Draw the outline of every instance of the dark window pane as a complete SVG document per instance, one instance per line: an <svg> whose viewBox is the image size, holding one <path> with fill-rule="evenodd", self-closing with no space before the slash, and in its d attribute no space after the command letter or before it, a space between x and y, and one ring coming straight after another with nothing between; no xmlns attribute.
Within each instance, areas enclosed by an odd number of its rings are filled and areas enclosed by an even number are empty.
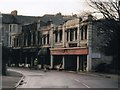
<svg viewBox="0 0 120 90"><path fill-rule="evenodd" d="M72 29L70 32L70 41L73 41L74 39L74 31Z"/></svg>
<svg viewBox="0 0 120 90"><path fill-rule="evenodd" d="M60 30L60 43L62 40L62 30Z"/></svg>
<svg viewBox="0 0 120 90"><path fill-rule="evenodd" d="M83 40L83 27L81 30L81 40Z"/></svg>

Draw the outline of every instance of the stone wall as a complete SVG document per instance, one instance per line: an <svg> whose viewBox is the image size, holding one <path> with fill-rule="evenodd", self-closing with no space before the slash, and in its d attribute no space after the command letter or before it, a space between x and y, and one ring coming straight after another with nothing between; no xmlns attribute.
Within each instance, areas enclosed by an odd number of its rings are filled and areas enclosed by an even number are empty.
<svg viewBox="0 0 120 90"><path fill-rule="evenodd" d="M107 56L104 52L103 53L101 49L105 44L105 38L106 40L105 36L104 32L105 33L105 30L103 31L102 27L103 28L102 24L98 22L94 22L93 25L93 26L92 30L93 28L92 33L92 68L95 69L98 65L102 63L109 64L110 64L113 58L112 56Z"/></svg>

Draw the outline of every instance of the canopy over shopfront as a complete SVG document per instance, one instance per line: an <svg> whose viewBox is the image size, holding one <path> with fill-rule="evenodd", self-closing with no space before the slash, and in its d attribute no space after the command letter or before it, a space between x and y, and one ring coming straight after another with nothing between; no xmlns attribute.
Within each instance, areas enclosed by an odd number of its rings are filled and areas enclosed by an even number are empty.
<svg viewBox="0 0 120 90"><path fill-rule="evenodd" d="M40 49L38 53L38 57L39 56L49 55L50 53L49 48L44 47Z"/></svg>

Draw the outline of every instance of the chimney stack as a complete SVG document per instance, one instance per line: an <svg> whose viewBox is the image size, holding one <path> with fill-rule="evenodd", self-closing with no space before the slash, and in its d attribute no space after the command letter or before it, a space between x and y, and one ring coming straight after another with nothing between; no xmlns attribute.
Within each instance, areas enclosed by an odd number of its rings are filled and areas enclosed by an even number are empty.
<svg viewBox="0 0 120 90"><path fill-rule="evenodd" d="M17 16L17 10L15 10L11 12L11 15Z"/></svg>

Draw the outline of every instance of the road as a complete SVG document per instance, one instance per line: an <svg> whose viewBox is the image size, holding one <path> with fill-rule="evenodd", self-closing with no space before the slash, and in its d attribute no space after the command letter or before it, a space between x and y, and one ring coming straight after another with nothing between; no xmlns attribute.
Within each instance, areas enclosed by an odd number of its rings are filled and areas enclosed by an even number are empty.
<svg viewBox="0 0 120 90"><path fill-rule="evenodd" d="M25 76L24 80L24 84L17 87L20 88L118 88L118 81L114 79L102 77L99 76L79 74L70 72L60 71L54 71L56 70L51 71L43 72L45 71L37 70L21 69L18 68L14 69L13 68L8 70L16 71L23 74Z"/></svg>

